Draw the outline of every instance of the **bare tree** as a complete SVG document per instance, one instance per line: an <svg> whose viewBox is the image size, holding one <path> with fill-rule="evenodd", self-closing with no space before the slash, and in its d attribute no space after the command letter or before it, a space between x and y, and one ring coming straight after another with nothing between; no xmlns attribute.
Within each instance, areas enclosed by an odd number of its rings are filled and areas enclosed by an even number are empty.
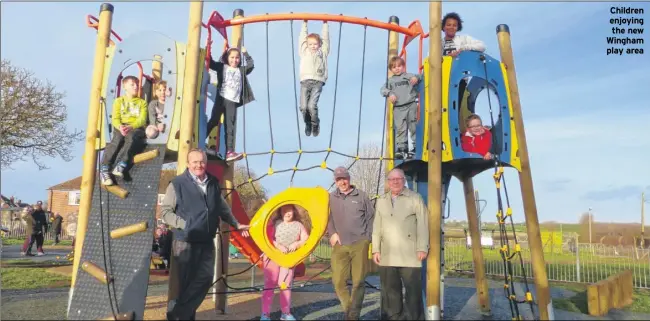
<svg viewBox="0 0 650 321"><path fill-rule="evenodd" d="M48 81L44 82L34 77L32 72L12 65L9 60L2 60L1 64L0 127L1 166L3 170L9 168L14 162L23 161L30 156L39 169L47 169L40 157L60 157L66 161L72 160L71 151L74 143L83 139L83 132L76 130L72 132L68 131L65 124L67 117L67 107L64 102L65 94L57 91L55 87Z"/></svg>
<svg viewBox="0 0 650 321"><path fill-rule="evenodd" d="M373 142L362 144L359 153L360 160L349 159L346 161L344 166L349 169L351 177L351 183L368 194L372 196L383 193L385 177L385 161L378 160L382 155L381 146L379 143ZM371 159L363 159L365 158L373 158Z"/></svg>
<svg viewBox="0 0 650 321"><path fill-rule="evenodd" d="M247 169L245 165L238 164L235 168L234 175L234 186L238 193L244 207L249 217L252 217L256 212L265 202L267 198L267 191L257 179L260 177L251 169Z"/></svg>

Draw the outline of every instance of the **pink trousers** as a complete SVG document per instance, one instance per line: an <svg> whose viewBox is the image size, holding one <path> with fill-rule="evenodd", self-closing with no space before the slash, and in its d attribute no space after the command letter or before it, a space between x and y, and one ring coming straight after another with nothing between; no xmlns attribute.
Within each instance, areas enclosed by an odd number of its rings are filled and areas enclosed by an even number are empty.
<svg viewBox="0 0 650 321"><path fill-rule="evenodd" d="M291 288L294 276L294 270L282 267L281 267L271 260L266 257L264 267L264 288L269 290L264 290L262 294L262 314L269 315L273 303L274 295L274 288L281 287L283 281L286 285L286 290L280 290L280 305L282 313L286 314L290 313L291 303Z"/></svg>

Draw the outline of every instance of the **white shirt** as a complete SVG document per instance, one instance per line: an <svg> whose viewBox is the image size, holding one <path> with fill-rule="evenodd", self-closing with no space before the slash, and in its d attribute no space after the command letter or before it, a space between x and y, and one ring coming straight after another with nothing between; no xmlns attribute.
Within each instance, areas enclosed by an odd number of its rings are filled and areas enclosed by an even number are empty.
<svg viewBox="0 0 650 321"><path fill-rule="evenodd" d="M203 180L200 179L192 173L190 172L191 177L195 180L194 181L201 190L205 196L207 193L207 183L208 177L206 174Z"/></svg>
<svg viewBox="0 0 650 321"><path fill-rule="evenodd" d="M446 51L450 49L456 50L471 51L485 52L486 47L483 41L473 38L467 35L460 35L456 34L452 40L446 42L444 35L442 38L443 55L447 54L451 51Z"/></svg>
<svg viewBox="0 0 650 321"><path fill-rule="evenodd" d="M242 80L241 72L239 68L234 68L224 64L223 77L223 83L221 87L220 95L224 98L234 102L239 102L240 100Z"/></svg>

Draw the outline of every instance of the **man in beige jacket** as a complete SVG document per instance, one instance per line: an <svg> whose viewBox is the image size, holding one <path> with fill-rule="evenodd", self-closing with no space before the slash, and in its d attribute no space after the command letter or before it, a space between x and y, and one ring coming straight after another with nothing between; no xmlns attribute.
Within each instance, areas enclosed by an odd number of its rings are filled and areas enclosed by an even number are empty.
<svg viewBox="0 0 650 321"><path fill-rule="evenodd" d="M405 175L401 169L392 169L388 175L388 184L390 188L390 193L385 194L377 200L372 237L372 249L374 262L380 266L379 271L382 296L382 314L389 320L424 320L424 310L422 294L422 279L421 275L422 261L426 258L429 248L429 238L427 208L421 196L415 192L405 188ZM405 289L405 298L402 297L402 284Z"/></svg>

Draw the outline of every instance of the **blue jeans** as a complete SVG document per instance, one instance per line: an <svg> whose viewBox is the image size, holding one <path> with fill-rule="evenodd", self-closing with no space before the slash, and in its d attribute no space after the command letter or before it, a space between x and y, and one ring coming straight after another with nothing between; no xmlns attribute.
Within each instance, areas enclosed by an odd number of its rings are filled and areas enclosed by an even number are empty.
<svg viewBox="0 0 650 321"><path fill-rule="evenodd" d="M318 103L322 90L324 84L323 82L311 79L301 81L300 102L300 110L303 115L303 118L306 124L310 124L315 127L319 125L318 108Z"/></svg>

